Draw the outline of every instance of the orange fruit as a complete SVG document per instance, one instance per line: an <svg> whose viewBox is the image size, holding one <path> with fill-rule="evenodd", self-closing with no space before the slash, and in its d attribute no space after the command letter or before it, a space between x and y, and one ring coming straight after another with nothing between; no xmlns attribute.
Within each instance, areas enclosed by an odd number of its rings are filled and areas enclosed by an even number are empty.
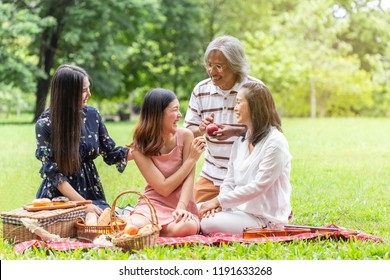
<svg viewBox="0 0 390 280"><path fill-rule="evenodd" d="M127 234L132 235L136 235L138 233L139 229L138 227L132 224L128 224L124 229L124 233Z"/></svg>

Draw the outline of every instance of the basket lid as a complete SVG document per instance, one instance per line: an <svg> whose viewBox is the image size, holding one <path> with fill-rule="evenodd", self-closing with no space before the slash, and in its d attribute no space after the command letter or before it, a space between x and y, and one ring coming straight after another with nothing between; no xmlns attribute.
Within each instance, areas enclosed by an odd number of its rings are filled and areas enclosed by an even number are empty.
<svg viewBox="0 0 390 280"><path fill-rule="evenodd" d="M75 212L86 209L86 206L82 205L84 206L77 206L72 208L62 209L49 210L45 210L34 212L32 212L28 211L23 208L19 208L9 211L4 211L0 213L0 217L3 219L8 217L17 218L28 218L40 220L50 219L70 213Z"/></svg>

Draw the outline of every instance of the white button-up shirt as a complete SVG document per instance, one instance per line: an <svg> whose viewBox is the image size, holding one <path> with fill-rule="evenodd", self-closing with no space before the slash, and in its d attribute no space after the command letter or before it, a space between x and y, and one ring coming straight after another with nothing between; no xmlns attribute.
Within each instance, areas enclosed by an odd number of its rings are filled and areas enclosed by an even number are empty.
<svg viewBox="0 0 390 280"><path fill-rule="evenodd" d="M222 185L218 199L223 209L234 208L254 215L274 226L283 225L288 223L288 217L291 211L291 193L292 189L290 183L291 157L287 140L284 135L280 131L273 127L268 135L258 143L250 154L248 147L248 140L243 140L243 137L238 138L235 142L233 146L228 168L227 176Z"/></svg>

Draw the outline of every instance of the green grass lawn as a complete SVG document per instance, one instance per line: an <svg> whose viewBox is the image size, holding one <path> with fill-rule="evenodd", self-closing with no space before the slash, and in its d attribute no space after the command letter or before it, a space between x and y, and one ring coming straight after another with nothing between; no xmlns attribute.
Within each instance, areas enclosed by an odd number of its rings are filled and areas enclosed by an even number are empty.
<svg viewBox="0 0 390 280"><path fill-rule="evenodd" d="M198 259L202 260L215 259L257 259L280 260L351 259L355 260L390 259L390 143L389 139L390 119L351 118L329 119L283 119L283 130L289 142L291 154L293 155L291 179L293 190L292 201L295 218L294 223L317 226L332 224L369 233L383 238L385 242L379 243L359 241L339 241L333 240L299 241L288 243L269 243L257 245L234 244L217 246L207 246L199 245L178 247L168 246L155 247L131 254L112 249L83 251L57 252L30 249L22 255L15 255L12 244L0 240L0 259L53 259L57 260L76 259L171 259ZM35 157L35 141L34 124L14 124L8 125L0 122L0 207L0 211L13 209L31 202L41 181L39 174L40 163ZM120 192L130 189L142 191L146 183L132 161L123 174L118 173L114 167L105 165L100 158L96 162L108 200L110 204ZM110 134L120 146L130 142L134 121L121 123L107 123ZM135 203L137 196L127 196L120 199L118 204ZM202 161L198 162L198 173Z"/></svg>

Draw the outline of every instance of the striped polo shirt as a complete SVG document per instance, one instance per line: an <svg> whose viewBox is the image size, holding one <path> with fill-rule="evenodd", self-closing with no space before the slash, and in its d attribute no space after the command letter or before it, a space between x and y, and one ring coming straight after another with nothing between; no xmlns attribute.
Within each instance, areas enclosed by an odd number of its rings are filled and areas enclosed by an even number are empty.
<svg viewBox="0 0 390 280"><path fill-rule="evenodd" d="M238 124L234 109L236 102L236 96L241 86L247 82L252 81L262 82L255 78L248 76L244 81L235 84L232 89L226 91L221 89L213 84L210 78L203 80L196 85L191 96L185 118L184 127L195 126L200 126L201 120L213 113L214 113L214 123L235 126L243 126ZM226 140L220 141L214 138L209 138L206 133L207 148L205 151L205 160L200 175L212 181L216 186L220 186L225 178L232 145L237 138L237 135Z"/></svg>

